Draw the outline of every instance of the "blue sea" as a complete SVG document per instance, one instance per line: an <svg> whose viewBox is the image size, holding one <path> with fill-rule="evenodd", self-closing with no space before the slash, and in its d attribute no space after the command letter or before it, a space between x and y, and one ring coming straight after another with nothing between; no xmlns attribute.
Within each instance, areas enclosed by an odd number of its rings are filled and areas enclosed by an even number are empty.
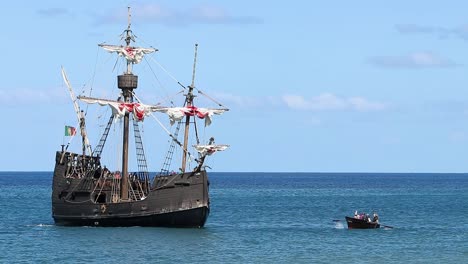
<svg viewBox="0 0 468 264"><path fill-rule="evenodd" d="M7 263L354 263L468 263L468 174L421 174L343 173L210 173L211 214L204 228L197 229L149 228L140 227L118 228L90 227L55 227L51 214L51 172L0 172L0 263ZM353 215L355 210L379 213L381 224L393 227L374 230L347 230L344 215Z"/></svg>

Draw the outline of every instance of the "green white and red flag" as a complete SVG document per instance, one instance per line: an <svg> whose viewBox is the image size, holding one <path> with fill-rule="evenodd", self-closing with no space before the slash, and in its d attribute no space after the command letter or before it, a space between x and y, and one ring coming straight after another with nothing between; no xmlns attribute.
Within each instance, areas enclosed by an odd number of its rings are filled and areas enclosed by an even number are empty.
<svg viewBox="0 0 468 264"><path fill-rule="evenodd" d="M72 136L76 135L76 128L71 126L65 126L65 136Z"/></svg>

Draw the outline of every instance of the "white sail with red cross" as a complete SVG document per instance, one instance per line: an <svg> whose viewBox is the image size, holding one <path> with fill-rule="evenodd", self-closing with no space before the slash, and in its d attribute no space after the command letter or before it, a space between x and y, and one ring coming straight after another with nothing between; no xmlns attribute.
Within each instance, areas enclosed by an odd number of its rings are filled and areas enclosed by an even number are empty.
<svg viewBox="0 0 468 264"><path fill-rule="evenodd" d="M156 111L158 108L158 106L150 105L134 102L126 102L111 100L95 98L82 96L79 96L78 99L86 103L90 104L94 104L96 103L102 106L108 105L112 110L114 117L121 118L127 113L133 113L134 117L137 121L143 121L145 117L149 115L152 112Z"/></svg>
<svg viewBox="0 0 468 264"><path fill-rule="evenodd" d="M227 149L230 146L228 145L194 145L193 147L203 156L207 155L211 155L218 151L222 151Z"/></svg>
<svg viewBox="0 0 468 264"><path fill-rule="evenodd" d="M154 109L154 111L166 113L169 117L172 126L176 121L180 121L183 117L188 116L195 116L201 119L205 119L205 126L209 126L211 124L213 115L219 115L223 113L229 109L220 109L200 108L193 106L189 106L187 107L178 107L166 108L162 107L160 108Z"/></svg>
<svg viewBox="0 0 468 264"><path fill-rule="evenodd" d="M119 56L124 57L129 61L135 64L136 64L140 63L144 56L145 55L157 51L157 49L153 48L145 48L128 46L99 44L99 46L106 50L110 52L116 52Z"/></svg>

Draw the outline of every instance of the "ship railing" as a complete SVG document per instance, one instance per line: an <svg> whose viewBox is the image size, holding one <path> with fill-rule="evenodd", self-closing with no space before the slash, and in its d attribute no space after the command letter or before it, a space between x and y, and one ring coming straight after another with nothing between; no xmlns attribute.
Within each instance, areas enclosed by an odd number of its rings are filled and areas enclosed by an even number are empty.
<svg viewBox="0 0 468 264"><path fill-rule="evenodd" d="M138 178L135 179L129 178L129 196L131 197L136 201L141 200L145 198L147 193L146 193L144 188L142 184L140 179Z"/></svg>

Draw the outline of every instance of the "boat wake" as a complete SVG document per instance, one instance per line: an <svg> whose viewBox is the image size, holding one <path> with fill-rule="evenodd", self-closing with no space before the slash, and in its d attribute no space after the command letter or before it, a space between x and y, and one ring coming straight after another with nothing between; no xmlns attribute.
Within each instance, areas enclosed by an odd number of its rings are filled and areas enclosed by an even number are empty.
<svg viewBox="0 0 468 264"><path fill-rule="evenodd" d="M345 228L342 222L338 222L338 221L334 223L335 230L336 229L344 229Z"/></svg>
<svg viewBox="0 0 468 264"><path fill-rule="evenodd" d="M44 224L40 223L42 224L36 224L26 225L29 227L52 227L55 225L53 224Z"/></svg>

